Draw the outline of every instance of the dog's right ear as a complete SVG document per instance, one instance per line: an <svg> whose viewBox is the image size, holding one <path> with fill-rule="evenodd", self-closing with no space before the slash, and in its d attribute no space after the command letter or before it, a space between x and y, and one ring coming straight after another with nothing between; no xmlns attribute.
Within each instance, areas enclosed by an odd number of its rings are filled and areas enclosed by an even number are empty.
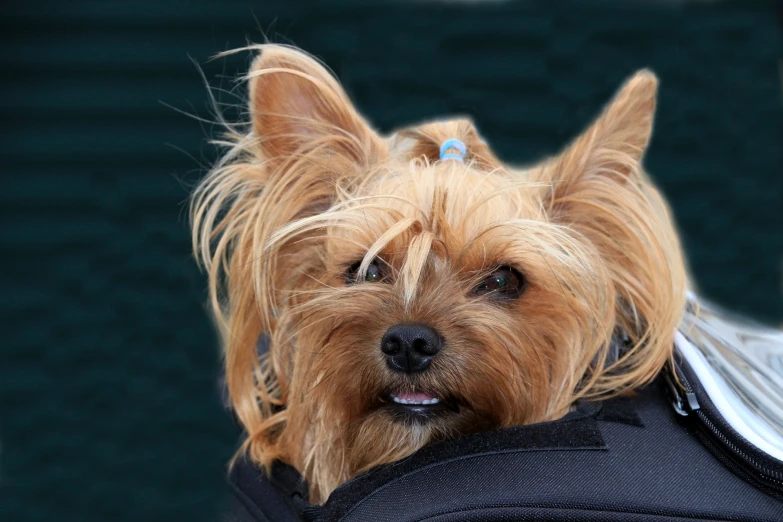
<svg viewBox="0 0 783 522"><path fill-rule="evenodd" d="M384 150L384 143L357 112L338 82L323 65L304 52L283 46L270 44L259 46L261 53L254 61L248 74L250 111L253 131L265 161L273 169L285 164L292 165L306 154L320 151L334 159L343 159L359 164L371 164Z"/></svg>
<svg viewBox="0 0 783 522"><path fill-rule="evenodd" d="M249 436L247 445L257 462L272 463L276 457L275 440L285 422L289 380L293 372L291 325L298 319L279 313L283 307L290 307L303 281L310 280L310 268L320 262L318 244L324 234L319 230L298 229L296 234L274 235L295 221L319 214L335 203L338 183L367 171L387 153L385 143L356 112L341 86L325 67L303 52L277 44L253 47L260 51L248 73L250 134L229 133L236 143L193 193L191 205L192 235L195 254L209 274L210 301L225 350L226 381L233 409ZM260 334L269 334L268 353L260 358L255 346Z"/></svg>

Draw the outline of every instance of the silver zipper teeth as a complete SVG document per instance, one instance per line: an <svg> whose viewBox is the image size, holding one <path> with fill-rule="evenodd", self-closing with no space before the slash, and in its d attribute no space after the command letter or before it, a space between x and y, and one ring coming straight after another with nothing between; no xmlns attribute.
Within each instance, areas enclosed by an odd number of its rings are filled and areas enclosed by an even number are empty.
<svg viewBox="0 0 783 522"><path fill-rule="evenodd" d="M735 453L742 457L745 461L750 463L767 476L772 476L772 481L783 486L783 474L777 472L766 468L761 465L737 447L723 435L719 432L713 422L701 411L696 411L697 416L709 427L710 431Z"/></svg>
<svg viewBox="0 0 783 522"><path fill-rule="evenodd" d="M770 478L775 483L779 485L783 485L783 474L767 468L761 465L737 447L729 440L724 435L720 433L713 422L708 418L702 410L691 411L696 414L708 427L713 434L730 449ZM685 387L688 393L693 393L693 390L682 371L677 371L682 383ZM682 401L683 405L687 405L687 401Z"/></svg>

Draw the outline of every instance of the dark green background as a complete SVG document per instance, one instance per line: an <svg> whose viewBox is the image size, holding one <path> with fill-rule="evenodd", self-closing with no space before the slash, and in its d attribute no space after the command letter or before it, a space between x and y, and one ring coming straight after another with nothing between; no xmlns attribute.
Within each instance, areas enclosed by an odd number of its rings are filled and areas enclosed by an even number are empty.
<svg viewBox="0 0 783 522"><path fill-rule="evenodd" d="M657 127L646 165L672 202L694 272L704 294L737 311L780 325L783 318L782 289L783 100L777 61L781 55L781 32L771 2L619 2L538 1L452 5L438 1L389 2L348 0L316 3L260 0L253 2L19 2L3 7L0 92L2 179L0 190L0 236L3 263L0 308L4 329L0 366L0 520L214 520L222 502L224 466L237 442L238 430L222 410L217 391L219 356L211 324L204 310L204 280L191 261L184 201L214 153L205 140L214 129L164 106L160 101L209 119L206 89L188 55L202 65L211 85L230 91L233 77L247 66L248 56L205 63L216 52L263 39L296 44L324 59L336 71L362 112L381 130L454 113L470 113L503 159L529 162L562 146L591 119L629 73L651 66L662 79ZM215 91L222 103L238 104L242 98Z"/></svg>

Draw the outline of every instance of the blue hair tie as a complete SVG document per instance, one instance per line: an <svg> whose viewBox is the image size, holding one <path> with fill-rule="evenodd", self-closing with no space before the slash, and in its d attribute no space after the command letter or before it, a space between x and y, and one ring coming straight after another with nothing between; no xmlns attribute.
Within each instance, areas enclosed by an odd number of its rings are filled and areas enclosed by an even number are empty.
<svg viewBox="0 0 783 522"><path fill-rule="evenodd" d="M456 139L451 139L444 141L440 148L440 158L442 161L447 160L455 160L464 163L464 159L467 151L466 145L461 141ZM448 149L456 149L459 153L448 153Z"/></svg>

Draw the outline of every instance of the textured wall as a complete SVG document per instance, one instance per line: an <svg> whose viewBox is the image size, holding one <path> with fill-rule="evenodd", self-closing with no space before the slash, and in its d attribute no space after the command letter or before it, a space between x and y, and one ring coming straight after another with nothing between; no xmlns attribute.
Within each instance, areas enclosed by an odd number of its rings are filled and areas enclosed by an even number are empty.
<svg viewBox="0 0 783 522"><path fill-rule="evenodd" d="M215 387L219 358L211 325L203 310L204 280L190 260L184 202L190 187L214 153L204 141L212 128L175 112L160 101L208 118L206 91L189 55L202 65L212 86L233 89L229 78L248 65L246 55L206 64L213 53L263 38L294 43L323 58L336 72L367 117L382 130L436 116L467 112L504 159L522 163L558 149L591 119L628 74L641 67L651 66L662 78L658 122L647 165L673 204L696 277L705 294L737 310L768 321L783 321L781 293L783 158L783 102L776 61L781 55L781 33L770 2L629 2L539 1L452 5L445 2L332 1L315 4L288 1L17 2L0 17L2 80L0 87L2 186L0 193L0 236L4 264L0 310L6 334L0 353L0 517L4 520L213 520L224 493L223 466L236 444L238 431L220 406ZM215 92L227 104L241 101L229 92Z"/></svg>

